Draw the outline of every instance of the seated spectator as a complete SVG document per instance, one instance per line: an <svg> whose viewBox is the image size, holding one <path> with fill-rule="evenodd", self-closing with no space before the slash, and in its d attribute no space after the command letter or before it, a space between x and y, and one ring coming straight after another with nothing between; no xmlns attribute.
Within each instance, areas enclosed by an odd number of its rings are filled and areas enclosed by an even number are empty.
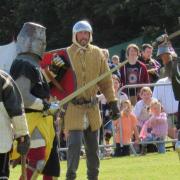
<svg viewBox="0 0 180 180"><path fill-rule="evenodd" d="M125 85L133 85L138 84L149 83L149 77L146 66L141 62L138 60L139 52L139 47L135 44L129 44L126 51L126 56L128 60L128 63L122 67L120 69L121 79L123 87ZM136 104L137 98L138 89L134 88L131 88L127 90L126 93L130 98L131 103L134 105Z"/></svg>
<svg viewBox="0 0 180 180"><path fill-rule="evenodd" d="M152 96L160 101L164 110L167 115L168 123L168 136L173 139L176 138L176 129L175 125L177 120L178 105L178 101L176 101L174 95L172 87L171 80L169 77L165 77L165 78L160 79L156 82L157 86L154 87L153 94ZM158 85L160 84L165 84L163 85Z"/></svg>
<svg viewBox="0 0 180 180"><path fill-rule="evenodd" d="M141 57L140 55L139 60L145 64L148 72L150 81L151 83L155 83L159 78L159 71L161 66L159 62L152 58L153 48L150 44L143 44L142 46Z"/></svg>
<svg viewBox="0 0 180 180"><path fill-rule="evenodd" d="M131 141L133 134L134 133L136 141L137 142L139 142L139 134L137 128L137 119L135 115L132 111L132 106L130 101L128 100L126 100L122 102L122 105L121 118L115 121L113 121L115 132L115 140L116 146L115 151L113 156L117 157L119 156L123 156L130 155L130 149L129 145Z"/></svg>
<svg viewBox="0 0 180 180"><path fill-rule="evenodd" d="M167 117L165 112L162 112L161 103L157 100L153 100L150 105L151 117L145 123L140 133L140 137L141 137L143 142L154 141L164 141L166 137L168 132L168 128ZM159 153L165 153L165 143L163 142L159 143L157 143L157 148ZM146 152L146 146L144 143L142 146L142 154L145 154Z"/></svg>
<svg viewBox="0 0 180 180"><path fill-rule="evenodd" d="M136 103L134 108L134 112L138 120L138 125L139 133L141 129L145 122L149 119L150 115L150 110L149 112L150 104L151 103L153 99L152 96L152 92L150 88L148 87L144 87L142 88L141 88L140 92L140 96L141 100L140 100Z"/></svg>
<svg viewBox="0 0 180 180"><path fill-rule="evenodd" d="M119 64L120 60L118 55L113 55L111 59L112 64L117 65Z"/></svg>

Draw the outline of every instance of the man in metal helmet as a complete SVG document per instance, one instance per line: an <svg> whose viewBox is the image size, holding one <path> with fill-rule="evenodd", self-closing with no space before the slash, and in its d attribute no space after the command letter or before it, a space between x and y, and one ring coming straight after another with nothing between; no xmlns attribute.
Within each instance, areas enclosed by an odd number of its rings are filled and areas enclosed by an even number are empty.
<svg viewBox="0 0 180 180"><path fill-rule="evenodd" d="M179 101L178 110L178 117L176 127L178 131L179 135L177 136L179 139L180 135L180 92L180 59L177 55L172 47L172 45L168 42L162 42L158 47L157 55L162 61L165 68L165 75L170 78L172 82L172 86L174 94L176 100ZM180 142L180 139L179 140Z"/></svg>
<svg viewBox="0 0 180 180"><path fill-rule="evenodd" d="M26 115L31 136L31 146L29 151L27 155L28 164L27 169L27 180L31 179L37 171L36 169L38 168L38 172L45 174L44 176L44 180L48 179L53 179L52 175L53 176L59 177L59 168L54 174L53 170L58 168L51 167L51 169L44 171L44 167L46 167L46 162L50 156L51 150L53 146L53 140L55 136L53 125L53 116L47 116L47 111L50 107L50 103L48 101L50 94L48 85L43 76L40 70L39 63L44 52L46 47L46 28L42 25L31 22L28 22L24 24L17 37L17 52L18 54L11 67L10 72L12 76L18 85L23 97L25 108ZM54 163L55 164L59 165L58 157L56 152Z"/></svg>
<svg viewBox="0 0 180 180"><path fill-rule="evenodd" d="M161 44L158 46L157 57L159 57L162 61L165 68L165 76L169 77L172 81L173 89L175 97L175 99L179 101L180 100L180 96L179 92L180 84L179 85L180 79L180 73L179 75L180 69L180 60L177 56L172 47L172 46L166 43L167 44Z"/></svg>
<svg viewBox="0 0 180 180"><path fill-rule="evenodd" d="M46 48L46 28L39 24L38 24L31 22L26 22L23 27L19 33L17 37L17 54L29 53L36 54L40 59L43 54Z"/></svg>
<svg viewBox="0 0 180 180"><path fill-rule="evenodd" d="M64 119L64 125L65 129L68 133L68 148L67 167L66 180L72 180L76 179L76 171L78 167L81 149L82 141L84 136L85 149L87 157L87 174L88 180L98 180L99 169L98 146L98 131L102 123L99 110L98 103L96 97L96 95L99 89L105 96L109 105L112 110L112 118L116 120L119 116L119 111L117 107L117 102L114 91L111 75L102 80L79 95L70 102L68 104L65 112ZM75 75L77 89L86 86L86 84L95 79L109 70L107 62L100 48L91 44L92 40L92 28L88 21L78 21L74 26L72 32L72 45L66 49L70 63Z"/></svg>
<svg viewBox="0 0 180 180"><path fill-rule="evenodd" d="M88 21L83 21L85 20L81 21L80 21L76 23L73 27L72 34L73 32L72 42L77 45L77 46L81 48L85 48L88 44L92 42L92 28ZM78 32L83 32L89 35L86 36L81 38L79 38L79 35L77 38L77 33L80 33Z"/></svg>

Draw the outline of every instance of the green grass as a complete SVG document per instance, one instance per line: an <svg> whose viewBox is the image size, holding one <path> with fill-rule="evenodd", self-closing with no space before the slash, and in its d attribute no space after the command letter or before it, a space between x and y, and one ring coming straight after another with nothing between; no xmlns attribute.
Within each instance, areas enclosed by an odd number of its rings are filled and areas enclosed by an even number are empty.
<svg viewBox="0 0 180 180"><path fill-rule="evenodd" d="M101 164L100 171L99 180L180 180L180 162L178 156L176 152L168 152L164 154L152 153L153 154L148 154L145 156L132 156L120 158L113 158L101 160ZM77 174L77 180L86 180L86 163L84 159L83 158L80 162L79 168ZM14 169L11 169L11 173L10 180L18 180L18 179L20 172L20 167L18 167ZM60 180L65 180L66 166L66 162L64 161L62 162L61 163L61 175ZM42 177L39 177L38 180L42 179Z"/></svg>

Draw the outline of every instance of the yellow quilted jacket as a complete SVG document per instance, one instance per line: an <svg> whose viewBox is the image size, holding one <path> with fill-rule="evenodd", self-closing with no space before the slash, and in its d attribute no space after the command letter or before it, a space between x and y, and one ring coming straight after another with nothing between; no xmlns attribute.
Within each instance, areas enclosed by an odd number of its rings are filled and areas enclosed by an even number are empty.
<svg viewBox="0 0 180 180"><path fill-rule="evenodd" d="M92 45L88 45L87 49L85 50L81 49L73 43L71 46L67 48L67 50L71 63L73 69L75 73L77 84L77 89L84 86L89 82L95 79L105 72L109 71L109 68L101 49L99 47ZM102 122L99 109L98 104L92 107L87 107L83 105L75 105L70 102L68 105L64 118L64 125L66 130L83 130L83 120L84 114L86 114L88 118L90 126L92 131L99 129L102 123ZM103 94L104 94L108 102L116 100L115 97L112 79L110 74L109 76L90 88L76 98L85 98L85 99L90 101L91 97L95 97L99 89Z"/></svg>

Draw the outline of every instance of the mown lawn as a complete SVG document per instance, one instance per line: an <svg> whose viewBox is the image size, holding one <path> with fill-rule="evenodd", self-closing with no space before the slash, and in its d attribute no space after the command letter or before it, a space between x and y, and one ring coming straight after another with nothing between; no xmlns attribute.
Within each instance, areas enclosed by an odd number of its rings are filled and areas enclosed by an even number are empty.
<svg viewBox="0 0 180 180"><path fill-rule="evenodd" d="M168 152L165 154L159 154L155 153L149 154L145 156L134 156L119 158L115 158L105 159L101 160L101 164L99 180L180 180L180 162L178 156L176 152ZM79 168L77 174L77 180L86 180L86 164L84 159L83 158L80 162ZM10 180L18 180L18 179L20 172L20 167L11 170L11 173ZM64 161L62 162L61 163L61 175L60 180L65 180L66 166L66 162ZM38 180L42 179L42 177L39 177Z"/></svg>

